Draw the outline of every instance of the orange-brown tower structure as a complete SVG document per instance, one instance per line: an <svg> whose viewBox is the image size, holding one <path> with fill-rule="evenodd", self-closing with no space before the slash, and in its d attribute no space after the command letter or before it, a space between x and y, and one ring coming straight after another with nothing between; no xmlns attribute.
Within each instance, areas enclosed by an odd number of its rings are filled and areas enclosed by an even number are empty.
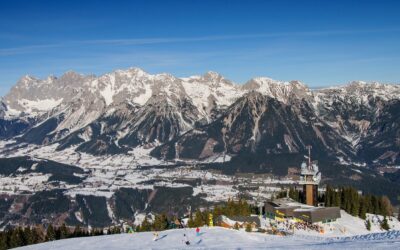
<svg viewBox="0 0 400 250"><path fill-rule="evenodd" d="M307 205L316 206L318 202L317 203L318 193L318 184L320 183L321 177L321 173L320 173L317 165L316 162L312 162L311 157L311 146L307 146L308 152L308 160L307 162L303 162L301 166L301 176L299 184L303 185L303 192L305 195L305 201Z"/></svg>

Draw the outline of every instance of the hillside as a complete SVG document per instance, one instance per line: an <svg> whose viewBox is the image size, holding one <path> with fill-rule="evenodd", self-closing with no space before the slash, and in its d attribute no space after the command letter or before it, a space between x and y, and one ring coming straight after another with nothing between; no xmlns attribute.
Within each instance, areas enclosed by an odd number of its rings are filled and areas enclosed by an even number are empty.
<svg viewBox="0 0 400 250"><path fill-rule="evenodd" d="M98 250L107 249L263 249L267 248L280 249L362 249L370 248L377 249L395 249L400 247L400 231L393 231L386 233L377 233L360 236L332 238L301 236L297 235L284 237L280 236L275 236L258 233L251 233L215 227L217 228L201 228L201 235L196 237L194 229L183 229L171 230L160 232L158 241L153 241L153 236L152 232L142 233L113 235L71 239L56 241L24 247L17 249L32 250L59 249L57 250L94 249ZM184 238L183 234L187 234L188 239L192 243L188 246L183 243Z"/></svg>

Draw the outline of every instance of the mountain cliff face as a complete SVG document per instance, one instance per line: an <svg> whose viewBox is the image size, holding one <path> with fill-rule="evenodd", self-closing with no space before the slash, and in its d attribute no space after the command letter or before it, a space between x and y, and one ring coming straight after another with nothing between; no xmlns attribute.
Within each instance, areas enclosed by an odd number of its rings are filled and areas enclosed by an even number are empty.
<svg viewBox="0 0 400 250"><path fill-rule="evenodd" d="M93 75L85 76L69 71L59 78L52 76L42 80L29 76L22 77L1 102L0 137L13 138L19 143L30 143L40 145L57 145L57 151L73 147L78 151L96 155L125 153L139 146L157 147L152 151L153 156L169 160L203 160L221 155L225 159L245 154L262 155L303 155L306 145L312 145L317 158L343 162L355 162L371 164L398 164L399 158L398 126L400 86L375 83L356 82L340 87L312 90L299 81L282 82L263 77L253 78L243 85L237 85L215 72L208 72L201 76L178 78L166 73L152 75L137 68L119 70L97 77Z"/></svg>
<svg viewBox="0 0 400 250"><path fill-rule="evenodd" d="M349 160L355 158L355 153L350 144L328 125L314 114L312 109L305 100L299 100L296 106L286 104L258 92L252 91L240 98L225 111L223 115L213 122L203 127L189 131L177 139L160 146L153 151L153 155L171 160L177 158L203 160L216 155L239 155L245 153L264 156L281 154L294 155L305 154L307 145L313 146L314 158L334 158L341 157Z"/></svg>
<svg viewBox="0 0 400 250"><path fill-rule="evenodd" d="M360 145L361 149L361 155L369 164L374 163L378 165L381 163L395 165L400 165L400 100L397 99L387 102L379 112L375 119L372 122L368 129L369 131L363 139Z"/></svg>
<svg viewBox="0 0 400 250"><path fill-rule="evenodd" d="M62 140L58 149L61 150L73 145L79 145L77 150L97 155L100 154L107 154L124 153L137 146L154 143L163 143L171 140L178 136L183 132L191 129L199 118L199 113L194 105L187 99L178 99L172 100L164 96L152 96L142 107L134 104L124 103L117 106L112 106L98 119L81 129L70 134Z"/></svg>
<svg viewBox="0 0 400 250"><path fill-rule="evenodd" d="M371 122L374 121L378 113L389 100L399 99L400 93L400 89L398 85L388 85L375 83L367 84L364 82L353 82L343 87L337 87L319 90L314 93L315 97L313 102L317 114L325 120L345 138L355 146L360 142L361 138L367 135Z"/></svg>

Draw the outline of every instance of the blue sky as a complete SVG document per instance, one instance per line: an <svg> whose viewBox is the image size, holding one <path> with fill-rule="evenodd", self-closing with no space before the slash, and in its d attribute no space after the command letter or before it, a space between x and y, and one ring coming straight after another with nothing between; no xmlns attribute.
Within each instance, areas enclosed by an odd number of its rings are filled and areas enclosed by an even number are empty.
<svg viewBox="0 0 400 250"><path fill-rule="evenodd" d="M52 74L60 75L69 70L85 73L103 74L119 68L139 67L151 73L169 72L177 76L186 76L203 73L209 70L217 71L235 82L242 83L255 76L266 76L281 80L300 80L312 87L340 84L353 80L372 80L400 83L400 1L327 1L233 1L171 1L41 1L1 0L0 5L0 95L4 95L20 77L27 74L42 77Z"/></svg>

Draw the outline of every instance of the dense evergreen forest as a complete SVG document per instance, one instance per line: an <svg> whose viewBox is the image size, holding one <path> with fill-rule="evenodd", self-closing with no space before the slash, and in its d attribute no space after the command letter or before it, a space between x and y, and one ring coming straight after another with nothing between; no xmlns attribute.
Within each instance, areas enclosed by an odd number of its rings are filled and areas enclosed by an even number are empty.
<svg viewBox="0 0 400 250"><path fill-rule="evenodd" d="M8 229L0 233L0 250L8 249L23 246L40 243L44 242L70 238L103 235L104 233L103 229L94 229L89 232L87 229L83 229L79 226L77 226L72 230L64 224L60 227L56 227L50 224L45 229L43 226L27 227L23 228L19 227ZM116 227L114 228L110 228L107 234L120 233L120 229Z"/></svg>

